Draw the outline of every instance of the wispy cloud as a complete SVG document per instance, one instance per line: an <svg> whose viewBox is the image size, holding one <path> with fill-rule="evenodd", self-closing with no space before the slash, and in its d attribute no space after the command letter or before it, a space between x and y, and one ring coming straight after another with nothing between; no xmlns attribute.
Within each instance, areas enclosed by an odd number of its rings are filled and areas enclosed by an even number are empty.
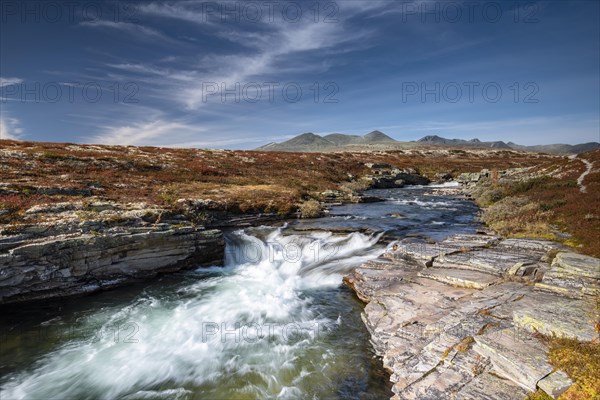
<svg viewBox="0 0 600 400"><path fill-rule="evenodd" d="M142 4L137 9L146 14L169 18L172 18L190 22L197 24L209 24L209 20L205 13L195 11L186 6L186 5L195 3L182 2L179 4L162 4L151 2L152 3Z"/></svg>
<svg viewBox="0 0 600 400"><path fill-rule="evenodd" d="M207 47L199 54L195 52L173 56L169 59L179 61L166 67L158 60L150 64L147 60L120 60L105 64L109 69L103 72L112 79L133 81L143 85L144 100L183 104L185 108L174 114L171 105L146 117L119 118L114 122L101 128L91 141L115 144L147 144L165 146L201 146L206 147L262 144L265 139L244 137L244 132L231 132L228 138L210 136L206 129L182 120L181 114L187 114L187 120L203 121L198 125L205 126L215 118L235 118L227 106L221 103L219 93L212 97L210 105L203 100L204 83L213 82L231 89L238 82L243 85L249 82L279 82L297 72L304 74L314 71L321 73L334 66L333 55L353 48L364 47L362 39L373 33L369 29L352 27L345 24L343 20L333 23L315 22L308 17L297 23L281 20L265 20L251 24L229 24L207 19L195 2L163 3L154 3L139 4L138 11L154 18L144 19L144 23L151 23L160 18L186 22L186 35L193 32L228 41L233 45L216 48ZM168 39L159 31L150 27L132 23L105 21L93 21L85 24L92 28L120 30L147 40ZM352 7L344 13L356 14L365 11L360 7ZM160 109L159 105L153 104L154 109ZM208 132L222 131L218 128ZM366 9L371 9L366 2ZM219 111L226 109L227 113Z"/></svg>
<svg viewBox="0 0 600 400"><path fill-rule="evenodd" d="M84 21L80 23L80 26L102 29L110 29L125 32L139 39L146 40L159 40L171 43L178 43L177 41L171 38L155 29L138 24L127 22L118 22L106 20L93 20L91 21Z"/></svg>
<svg viewBox="0 0 600 400"><path fill-rule="evenodd" d="M20 122L18 119L10 117L6 115L0 115L0 139L9 139L16 140L20 139L22 134L23 130L20 126Z"/></svg>
<svg viewBox="0 0 600 400"><path fill-rule="evenodd" d="M118 65L122 69L127 69L134 73L153 73L159 80L159 85L170 83L172 89L170 95L175 99L183 103L188 110L196 110L205 105L203 101L204 84L212 82L232 88L236 83L244 84L261 77L267 81L279 81L283 72L289 72L298 67L305 73L313 69L321 71L332 64L323 62L323 57L296 57L297 55L326 50L332 54L341 51L346 46L357 47L370 32L366 29L350 28L341 19L334 23L316 22L311 18L306 17L295 23L286 20L276 13L273 18L262 18L257 23L237 24L222 22L217 18L208 18L206 11L193 2L180 2L178 3L147 3L137 7L140 12L156 17L184 21L205 31L206 26L210 26L210 34L244 47L247 51L233 51L228 54L208 52L201 59L188 65L191 70L177 71L169 70L167 74L153 66L141 65ZM360 6L349 7L345 14L357 13L371 8L368 1ZM214 2L211 6L219 8L223 3ZM187 81L182 85L182 80Z"/></svg>
<svg viewBox="0 0 600 400"><path fill-rule="evenodd" d="M19 84L23 82L23 79L17 78L0 77L0 87L2 87L10 85Z"/></svg>
<svg viewBox="0 0 600 400"><path fill-rule="evenodd" d="M140 122L124 126L109 126L104 128L103 132L91 138L91 142L119 145L141 145L174 146L176 143L181 145L190 146L190 144L198 141L198 135L205 131L204 128L180 122L169 121L160 119L156 119L148 122Z"/></svg>
<svg viewBox="0 0 600 400"><path fill-rule="evenodd" d="M107 64L108 67L128 72L153 76L158 76L167 77L174 80L185 81L191 81L195 79L197 75L195 71L179 70L160 68L154 66L135 63L122 63L120 64Z"/></svg>

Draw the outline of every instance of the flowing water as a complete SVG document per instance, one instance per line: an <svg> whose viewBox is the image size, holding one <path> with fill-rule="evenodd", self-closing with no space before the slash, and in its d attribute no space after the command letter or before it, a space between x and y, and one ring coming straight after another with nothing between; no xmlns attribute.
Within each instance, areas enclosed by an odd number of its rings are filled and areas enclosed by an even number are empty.
<svg viewBox="0 0 600 400"><path fill-rule="evenodd" d="M341 282L342 277L360 264L381 254L390 239L411 235L420 235L438 239L457 232L473 232L476 228L474 207L470 202L438 194L432 186L372 192L388 200L380 203L346 205L333 208L330 216L308 221L298 221L278 227L261 227L227 233L225 267L202 268L86 297L35 304L4 307L0 321L0 399L252 399L256 398L385 399L391 396L386 374L370 348L368 334L360 319L361 304Z"/></svg>

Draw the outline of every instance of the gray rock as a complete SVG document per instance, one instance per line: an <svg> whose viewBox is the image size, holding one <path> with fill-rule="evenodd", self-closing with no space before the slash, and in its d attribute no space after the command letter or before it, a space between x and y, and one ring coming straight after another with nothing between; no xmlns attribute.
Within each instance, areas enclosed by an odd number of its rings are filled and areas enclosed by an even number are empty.
<svg viewBox="0 0 600 400"><path fill-rule="evenodd" d="M496 370L524 388L532 392L537 389L537 383L553 371L553 367L547 362L547 348L537 339L525 332L508 328L503 330L474 337L476 344L474 348L476 352L490 359Z"/></svg>
<svg viewBox="0 0 600 400"><path fill-rule="evenodd" d="M573 385L573 381L562 371L557 371L550 374L538 382L538 387L554 399L556 399L566 391Z"/></svg>
<svg viewBox="0 0 600 400"><path fill-rule="evenodd" d="M467 183L478 182L482 177L483 176L479 173L461 173L457 178L456 180L461 183Z"/></svg>
<svg viewBox="0 0 600 400"><path fill-rule="evenodd" d="M224 242L220 231L189 227L171 227L158 224L147 232L137 233L124 231L98 234L79 234L61 235L29 241L9 249L7 253L0 254L0 304L12 302L64 296L89 292L107 287L108 282L124 282L129 280L150 277L160 273L179 270L188 267L220 263L224 252Z"/></svg>
<svg viewBox="0 0 600 400"><path fill-rule="evenodd" d="M499 278L491 275L473 271L450 269L432 268L418 272L419 276L435 280L455 286L460 287L478 289L483 289L491 285L499 282Z"/></svg>
<svg viewBox="0 0 600 400"><path fill-rule="evenodd" d="M490 400L501 400L526 399L528 392L524 389L514 385L510 380L498 379L498 375L489 372L485 372L473 378L456 396L454 400L479 400L483 399Z"/></svg>
<svg viewBox="0 0 600 400"><path fill-rule="evenodd" d="M26 210L26 214L51 213L59 213L67 211L80 210L83 208L82 203L72 202L61 202L63 203L49 204L44 204L36 205Z"/></svg>
<svg viewBox="0 0 600 400"><path fill-rule="evenodd" d="M595 331L591 320L592 310L591 303L582 300L565 298L555 295L540 293L528 296L524 301L523 307L513 311L513 318L515 326L522 330L529 332L539 332L543 334L574 338L584 341L590 341L598 337Z"/></svg>
<svg viewBox="0 0 600 400"><path fill-rule="evenodd" d="M436 173L435 176L438 182L444 182L451 181L453 178L451 174L446 172L447 173Z"/></svg>
<svg viewBox="0 0 600 400"><path fill-rule="evenodd" d="M580 340L592 340L595 336L593 325L581 322L587 320L586 301L541 292L532 284L551 268L549 252L561 246L550 242L522 239L501 240L488 235L459 235L435 244L407 239L394 243L380 259L368 261L343 279L367 305L361 316L369 332L375 353L381 358L393 384L394 399L523 399L527 393L540 388L555 398L572 384L564 373L554 370L547 360L547 348L531 333L536 332L574 337ZM591 279L587 270L577 263L584 258L560 256L551 267L562 268L567 277L582 276ZM586 265L595 265L596 259L586 259ZM433 260L433 267L424 266Z"/></svg>
<svg viewBox="0 0 600 400"><path fill-rule="evenodd" d="M545 273L541 282L536 285L538 289L560 293L572 297L580 297L586 295L594 295L600 292L600 259L578 254L568 251L562 251L557 254L552 263L551 268Z"/></svg>

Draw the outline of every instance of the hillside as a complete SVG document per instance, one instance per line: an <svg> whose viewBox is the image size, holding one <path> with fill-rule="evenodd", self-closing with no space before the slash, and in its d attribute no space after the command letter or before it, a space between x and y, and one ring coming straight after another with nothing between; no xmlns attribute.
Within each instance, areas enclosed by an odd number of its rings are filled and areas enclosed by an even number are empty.
<svg viewBox="0 0 600 400"><path fill-rule="evenodd" d="M448 139L435 135L430 135L422 138L417 141L419 143L435 145L440 145L456 147L469 147L492 148L499 148L510 149L511 147L505 143L501 141L483 142L478 139L467 140L457 139Z"/></svg>
<svg viewBox="0 0 600 400"><path fill-rule="evenodd" d="M558 159L551 164L518 171L502 179L482 179L471 191L472 196L484 210L482 220L495 231L504 236L515 237L533 237L561 241L586 254L600 256L600 172L600 149L572 157Z"/></svg>
<svg viewBox="0 0 600 400"><path fill-rule="evenodd" d="M422 137L416 142L418 143L448 147L468 147L491 148L500 148L517 150L531 152L535 152L557 154L577 154L598 149L600 147L600 143L596 142L590 142L576 145L562 144L535 145L529 146L519 145L515 143L511 142L506 143L502 141L497 141L483 142L478 139L465 140L459 139L449 139L434 135Z"/></svg>

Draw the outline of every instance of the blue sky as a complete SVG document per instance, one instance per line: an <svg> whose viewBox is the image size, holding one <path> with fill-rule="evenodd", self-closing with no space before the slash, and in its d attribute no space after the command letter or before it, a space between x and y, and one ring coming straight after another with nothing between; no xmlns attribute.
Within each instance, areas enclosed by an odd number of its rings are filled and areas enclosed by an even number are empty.
<svg viewBox="0 0 600 400"><path fill-rule="evenodd" d="M522 144L600 142L600 10L598 1L464 1L309 1L179 2L21 1L3 0L0 4L0 129L3 138L44 141L245 149L287 139L302 132L364 134L376 128L399 140L415 140L431 134L454 138L513 141Z"/></svg>

